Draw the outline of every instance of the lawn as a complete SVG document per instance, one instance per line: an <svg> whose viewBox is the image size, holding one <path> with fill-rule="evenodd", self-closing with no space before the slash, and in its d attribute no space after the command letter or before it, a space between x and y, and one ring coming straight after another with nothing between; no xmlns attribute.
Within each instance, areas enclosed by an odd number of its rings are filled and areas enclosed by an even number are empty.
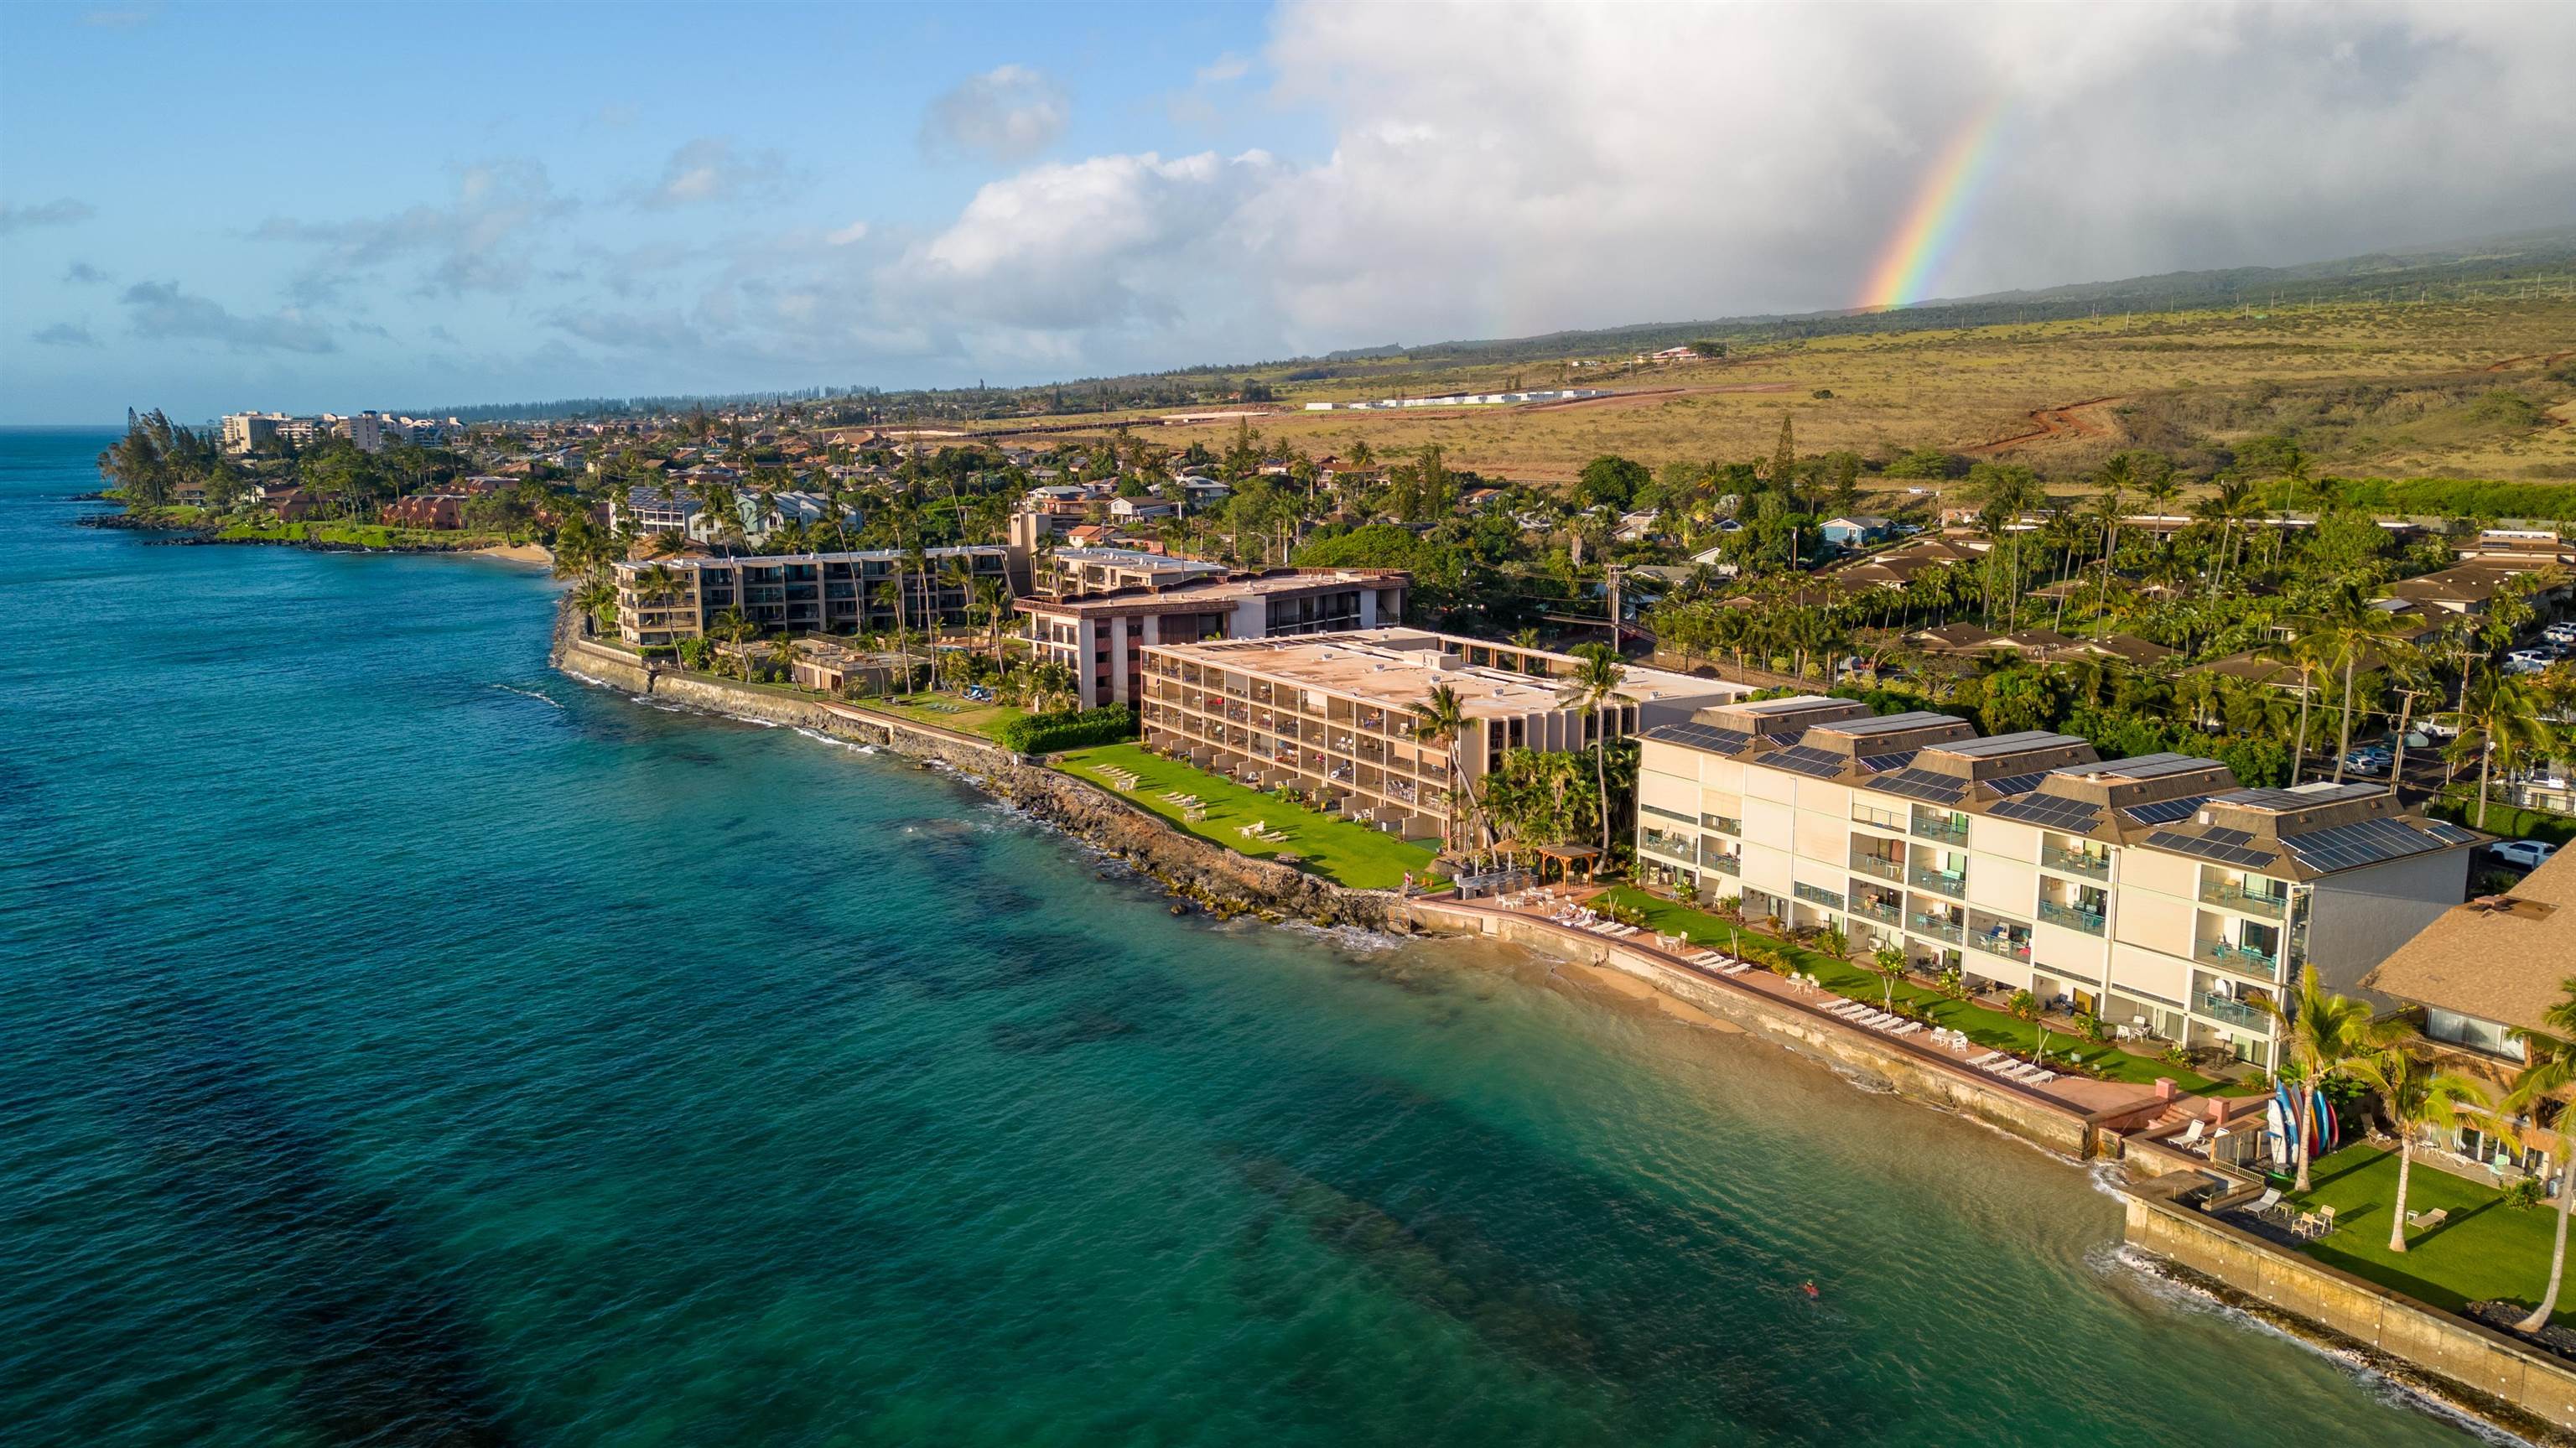
<svg viewBox="0 0 2576 1448"><path fill-rule="evenodd" d="M1002 728L1028 712L1010 705L973 703L952 692L923 692L908 696L899 694L883 697L870 697L852 701L856 705L916 722L997 739Z"/></svg>
<svg viewBox="0 0 2576 1448"><path fill-rule="evenodd" d="M1828 991L1875 1005L1888 994L1883 976L1861 966L1796 946L1630 886L1608 890L1606 903L1638 912L1651 928L1665 934L1687 934L1692 941L1722 947L1736 933L1757 936L1773 949L1789 951L1797 968L1814 975ZM1963 1031L1980 1045L2028 1056L2040 1046L2038 1025L1901 979L1894 988L1895 1000L1915 1005L1934 1023ZM2104 1079L2147 1086L2161 1077L2171 1077L2182 1092L2205 1095L2249 1094L2255 1087L2222 1082L2105 1044L2086 1043L2065 1033L2051 1031L2046 1045L2052 1062L2074 1059L2099 1070Z"/></svg>
<svg viewBox="0 0 2576 1448"><path fill-rule="evenodd" d="M459 549L496 546L509 541L500 535L393 527L335 521L310 523L231 523L215 534L220 541L260 541L309 542L346 547L383 549L409 545L430 544Z"/></svg>
<svg viewBox="0 0 2576 1448"><path fill-rule="evenodd" d="M1431 848L1249 789L1235 782L1153 754L1136 744L1126 743L1069 751L1060 757L1060 768L1106 787L1185 830L1247 855L1264 858L1293 853L1301 864L1341 884L1357 888L1395 889L1409 870L1419 884L1430 874L1436 852ZM1181 807L1161 797L1166 790L1194 794L1207 805L1202 820L1186 821ZM1101 771L1105 768L1125 769L1139 777L1140 787L1132 793L1118 790ZM1239 831L1256 820L1289 838L1271 844L1246 837Z"/></svg>
<svg viewBox="0 0 2576 1448"><path fill-rule="evenodd" d="M2410 1250L2402 1255L2387 1250L2399 1165L2396 1154L2356 1142L2312 1164L2313 1191L2287 1199L2303 1207L2334 1206L2336 1231L2304 1249L2316 1259L2444 1310L2459 1311L2469 1302L2499 1299L2534 1305L2545 1285L2556 1218L2550 1204L2519 1210L2503 1205L2500 1192L2429 1167L2419 1159L2409 1177L2408 1211L2447 1210L2448 1221L2430 1232L2409 1232ZM2554 1325L2576 1327L2576 1302L2553 1314Z"/></svg>

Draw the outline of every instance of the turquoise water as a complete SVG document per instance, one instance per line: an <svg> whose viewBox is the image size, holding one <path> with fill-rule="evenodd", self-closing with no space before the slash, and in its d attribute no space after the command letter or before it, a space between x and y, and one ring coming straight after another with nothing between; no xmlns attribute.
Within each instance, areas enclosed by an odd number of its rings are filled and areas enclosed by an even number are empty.
<svg viewBox="0 0 2576 1448"><path fill-rule="evenodd" d="M504 563L180 546L66 526L104 435L0 433L0 509L14 563L0 574L0 1121L0 1420L10 1441L51 1444L2068 1444L2217 1443L2276 1424L2308 1442L2461 1443L2461 1433L2322 1358L2156 1287L2116 1262L2117 1208L2083 1173L1962 1122L1863 1093L1779 1052L1685 1028L1526 959L1170 918L1161 899L940 775L782 731L665 713L549 674L542 660L552 583Z"/></svg>

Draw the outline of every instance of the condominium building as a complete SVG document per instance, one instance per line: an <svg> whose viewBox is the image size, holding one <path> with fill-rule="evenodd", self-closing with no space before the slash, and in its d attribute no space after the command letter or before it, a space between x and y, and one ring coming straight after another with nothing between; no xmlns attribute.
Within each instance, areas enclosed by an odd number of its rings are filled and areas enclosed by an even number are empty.
<svg viewBox="0 0 2576 1448"><path fill-rule="evenodd" d="M1038 556L1033 567L1032 594L1044 599L1067 599L1130 591L1158 591L1209 579L1222 579L1230 570L1224 564L1126 548L1059 548Z"/></svg>
<svg viewBox="0 0 2576 1448"><path fill-rule="evenodd" d="M798 632L859 633L906 628L957 627L973 623L974 582L988 578L1013 584L1012 553L1001 545L929 548L926 570L916 570L903 550L681 558L620 562L616 567L619 636L631 646L658 647L707 634L718 616L735 609L754 625ZM951 578L951 560L964 561L967 577L962 585ZM668 586L656 589L657 568L667 571Z"/></svg>
<svg viewBox="0 0 2576 1448"><path fill-rule="evenodd" d="M284 413L241 413L225 415L221 420L221 441L226 452L243 453L272 446L278 437L280 424L288 420Z"/></svg>
<svg viewBox="0 0 2576 1448"><path fill-rule="evenodd" d="M1638 848L1641 871L1709 900L1737 894L1744 912L1792 927L1841 928L1856 948L1899 947L1920 970L1958 969L1972 984L2020 990L2138 1032L2276 1065L2275 1021L2268 1008L2303 965L2314 963L2329 986L2348 990L2394 946L2463 898L2472 832L2403 812L2381 785L2247 790L2218 762L2171 753L2103 762L2085 739L2038 731L1980 738L1966 721L1927 711L1879 717L1852 701L1801 697L1716 708L1642 735Z"/></svg>
<svg viewBox="0 0 2576 1448"><path fill-rule="evenodd" d="M1418 630L1383 628L1342 633L1184 644L1143 644L1141 720L1147 748L1265 788L1294 787L1342 814L1412 838L1445 838L1453 814L1451 753L1456 753L1469 785L1499 766L1506 749L1569 750L1585 748L1604 730L1614 739L1656 724L1686 720L1702 706L1744 697L1748 686L1630 667L1615 702L1594 713L1566 700L1561 677L1581 662L1567 655ZM1443 684L1455 691L1468 725L1464 736L1448 749L1419 738L1413 708Z"/></svg>
<svg viewBox="0 0 2576 1448"><path fill-rule="evenodd" d="M1284 569L1242 577L1201 577L1166 588L1136 587L1059 599L1023 597L1015 605L1027 619L1026 634L1037 656L1064 662L1074 672L1080 702L1088 708L1139 700L1144 653L1148 646L1234 639L1255 639L1372 629L1401 618L1408 575L1395 570Z"/></svg>

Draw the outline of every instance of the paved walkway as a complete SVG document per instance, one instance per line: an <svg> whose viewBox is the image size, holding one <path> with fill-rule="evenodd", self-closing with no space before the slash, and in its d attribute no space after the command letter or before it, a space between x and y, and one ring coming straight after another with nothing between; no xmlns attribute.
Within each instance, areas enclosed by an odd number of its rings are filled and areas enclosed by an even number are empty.
<svg viewBox="0 0 2576 1448"><path fill-rule="evenodd" d="M1989 1084L2046 1102L2078 1116L2145 1103L2153 1090L2130 1083L2100 1081L2064 1073L2044 1085L2033 1086L1976 1069L1966 1063L1990 1048L1972 1045L1962 1051L1952 1051L1907 1037L1895 1037L1838 1019L1823 1009L1844 998L1830 991L1790 983L1788 979L1761 968L1730 976L1713 971L1658 943L1660 938L1649 932L1623 937L1605 936L1550 919L1563 901L1587 899L1595 891L1579 887L1560 891L1556 902L1509 907L1492 900L1438 900L1442 907L1479 913L1511 915L1570 940L1591 941L1633 954L1666 969L1678 970L1721 986L1766 996L1793 1009L1865 1034L1883 1046L1983 1084ZM1695 952L1709 947L1697 943L1684 947Z"/></svg>

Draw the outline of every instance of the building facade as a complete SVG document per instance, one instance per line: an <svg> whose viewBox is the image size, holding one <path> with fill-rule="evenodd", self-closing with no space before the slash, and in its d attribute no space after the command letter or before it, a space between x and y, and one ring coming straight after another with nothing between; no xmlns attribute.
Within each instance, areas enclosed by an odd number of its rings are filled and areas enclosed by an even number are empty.
<svg viewBox="0 0 2576 1448"><path fill-rule="evenodd" d="M720 616L732 609L756 626L793 632L862 633L907 629L958 628L974 624L975 584L984 579L1013 583L1012 552L999 544L928 549L926 571L913 568L907 553L896 550L627 561L616 565L618 628L624 642L639 647L663 647L708 634ZM951 561L964 564L962 584L953 574Z"/></svg>
<svg viewBox="0 0 2576 1448"><path fill-rule="evenodd" d="M1371 629L1401 619L1408 574L1393 570L1286 569L1245 577L1202 577L1166 588L1136 587L1058 599L1026 597L1015 604L1027 621L1026 636L1038 657L1062 662L1074 672L1080 702L1086 707L1135 702L1142 697L1142 665L1147 647L1216 640L1269 638Z"/></svg>
<svg viewBox="0 0 2576 1448"><path fill-rule="evenodd" d="M2085 739L2037 731L1980 738L1966 721L1926 711L1879 717L1853 701L1803 697L1719 708L1642 736L1638 847L1641 871L1707 901L1737 895L1745 912L1793 928L1840 928L1857 949L1900 948L1915 968L2017 991L2130 1031L2276 1065L2276 1023L2270 1009L2303 966L2314 963L2328 986L2349 990L2398 943L2462 899L2474 833L2409 814L2379 785L2247 790L2218 762L2171 753L2103 762Z"/></svg>
<svg viewBox="0 0 2576 1448"><path fill-rule="evenodd" d="M1701 706L1742 697L1749 687L1631 667L1617 701L1595 713L1565 700L1561 677L1581 662L1571 656L1418 630L1381 628L1357 632L1143 647L1141 721L1146 748L1264 788L1295 788L1326 808L1412 839L1447 838L1463 807L1452 792L1499 768L1506 749L1571 750L1584 748L1603 730L1618 739L1644 726L1685 719ZM1465 736L1446 748L1419 737L1413 710L1443 684L1455 691L1467 720Z"/></svg>

